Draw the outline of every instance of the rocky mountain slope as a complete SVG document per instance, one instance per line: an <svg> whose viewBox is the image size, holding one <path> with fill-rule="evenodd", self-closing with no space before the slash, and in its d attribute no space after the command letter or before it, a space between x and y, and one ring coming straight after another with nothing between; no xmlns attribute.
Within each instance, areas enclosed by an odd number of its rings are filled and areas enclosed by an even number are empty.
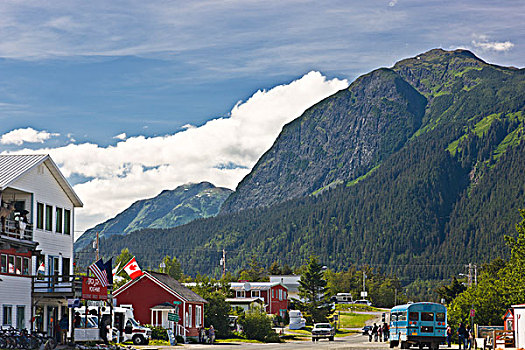
<svg viewBox="0 0 525 350"><path fill-rule="evenodd" d="M145 265L156 266L164 255L176 255L188 273L216 273L222 248L228 252L228 266L232 271L244 267L251 256L256 256L261 264L268 266L274 261L299 267L312 254L317 255L326 266L337 269L366 264L384 271L396 272L407 283L430 278L446 278L463 271L465 262L482 263L506 253L503 235L515 233L514 226L520 219L517 209L525 207L525 70L487 64L468 51L433 50L399 62L394 67L379 69L356 80L348 89L335 94L309 109L305 114L285 127L273 146L261 159L224 205L224 215L197 221L168 230L148 229L103 241L102 250L108 258L127 246Z"/></svg>
<svg viewBox="0 0 525 350"><path fill-rule="evenodd" d="M207 181L196 184L188 184L180 186L173 190L164 190L156 197L135 202L128 208L114 217L86 231L75 243L75 252L90 244L96 238L96 232L99 232L99 237L109 238L114 235L123 235L143 228L170 228L185 224L198 218L204 218L217 215L222 204L232 191L226 188L216 187Z"/></svg>

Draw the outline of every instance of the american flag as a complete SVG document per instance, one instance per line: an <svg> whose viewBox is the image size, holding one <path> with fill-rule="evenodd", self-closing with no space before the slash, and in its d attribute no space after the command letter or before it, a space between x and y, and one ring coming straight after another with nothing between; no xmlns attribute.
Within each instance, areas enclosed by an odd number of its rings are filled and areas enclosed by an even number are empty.
<svg viewBox="0 0 525 350"><path fill-rule="evenodd" d="M110 259L105 265L102 259L100 259L100 260L89 266L89 270L94 274L101 283L103 287L107 287L110 284L112 284L112 279L113 281L111 267L112 263L112 259Z"/></svg>

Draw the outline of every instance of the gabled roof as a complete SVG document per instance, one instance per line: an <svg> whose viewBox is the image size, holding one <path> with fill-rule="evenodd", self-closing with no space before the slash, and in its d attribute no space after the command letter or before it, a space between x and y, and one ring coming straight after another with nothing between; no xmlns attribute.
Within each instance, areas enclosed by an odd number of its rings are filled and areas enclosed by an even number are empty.
<svg viewBox="0 0 525 350"><path fill-rule="evenodd" d="M2 191L8 187L14 182L35 167L43 163L45 164L75 207L82 207L83 204L61 172L49 155L0 155L0 191Z"/></svg>
<svg viewBox="0 0 525 350"><path fill-rule="evenodd" d="M152 271L144 271L143 275L127 283L116 290L112 295L116 296L136 283L144 278L147 278L181 298L187 301L192 302L198 302L207 303L207 301L203 298L188 288L183 285L178 281L172 277L166 274Z"/></svg>

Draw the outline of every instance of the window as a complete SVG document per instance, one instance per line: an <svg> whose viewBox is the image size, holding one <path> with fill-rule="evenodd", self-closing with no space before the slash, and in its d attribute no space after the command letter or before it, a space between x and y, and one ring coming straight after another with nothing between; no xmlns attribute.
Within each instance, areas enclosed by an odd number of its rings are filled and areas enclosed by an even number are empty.
<svg viewBox="0 0 525 350"><path fill-rule="evenodd" d="M254 290L251 292L251 296L254 297L261 297L260 292L260 290Z"/></svg>
<svg viewBox="0 0 525 350"><path fill-rule="evenodd" d="M12 306L10 305L4 305L3 308L3 325L12 325Z"/></svg>
<svg viewBox="0 0 525 350"><path fill-rule="evenodd" d="M17 306L16 311L16 328L21 329L27 328L25 326L25 306Z"/></svg>
<svg viewBox="0 0 525 350"><path fill-rule="evenodd" d="M18 274L22 274L22 257L18 257L18 255L15 259L15 273Z"/></svg>
<svg viewBox="0 0 525 350"><path fill-rule="evenodd" d="M0 272L3 273L7 273L7 255L3 254L0 257Z"/></svg>
<svg viewBox="0 0 525 350"><path fill-rule="evenodd" d="M52 216L53 212L53 207L49 205L46 205L45 208L45 230L50 231L52 231L52 224L53 220Z"/></svg>
<svg viewBox="0 0 525 350"><path fill-rule="evenodd" d="M419 313L417 312L410 312L409 315L409 320L412 321L419 321Z"/></svg>
<svg viewBox="0 0 525 350"><path fill-rule="evenodd" d="M275 298L275 290L272 289L272 299Z"/></svg>
<svg viewBox="0 0 525 350"><path fill-rule="evenodd" d="M236 297L239 298L244 298L245 296L245 292L244 290L240 291L238 291L240 290L236 291Z"/></svg>
<svg viewBox="0 0 525 350"><path fill-rule="evenodd" d="M283 291L283 298L286 299L287 298L287 294L286 291Z"/></svg>
<svg viewBox="0 0 525 350"><path fill-rule="evenodd" d="M56 207L55 214L55 222L56 220L55 231L58 233L62 233L63 215L63 209L58 207Z"/></svg>
<svg viewBox="0 0 525 350"><path fill-rule="evenodd" d="M434 313L430 312L422 312L421 315L421 320L424 321L434 321Z"/></svg>
<svg viewBox="0 0 525 350"><path fill-rule="evenodd" d="M283 297L282 292L282 291L283 290L279 289L279 294L278 292L279 296L279 300L282 300L282 295Z"/></svg>
<svg viewBox="0 0 525 350"><path fill-rule="evenodd" d="M15 273L15 257L13 256L8 256L8 273Z"/></svg>
<svg viewBox="0 0 525 350"><path fill-rule="evenodd" d="M30 263L30 259L28 258L23 258L22 274L25 275L30 275L29 268Z"/></svg>
<svg viewBox="0 0 525 350"><path fill-rule="evenodd" d="M445 322L445 313L436 313L436 321L441 322Z"/></svg>
<svg viewBox="0 0 525 350"><path fill-rule="evenodd" d="M66 209L64 211L64 234L66 234L70 235L71 233L71 211Z"/></svg>
<svg viewBox="0 0 525 350"><path fill-rule="evenodd" d="M200 328L202 326L201 322L202 316L202 307L200 306L196 306L195 319L195 326L196 328Z"/></svg>
<svg viewBox="0 0 525 350"><path fill-rule="evenodd" d="M189 316L188 319L188 327L192 328L192 305L188 305Z"/></svg>
<svg viewBox="0 0 525 350"><path fill-rule="evenodd" d="M44 225L44 204L40 203L37 203L37 228L39 229L43 229Z"/></svg>
<svg viewBox="0 0 525 350"><path fill-rule="evenodd" d="M70 271L70 258L62 258L62 275L67 276L68 276L71 274ZM65 280L69 280L67 277L63 279Z"/></svg>
<svg viewBox="0 0 525 350"><path fill-rule="evenodd" d="M399 312L398 315L398 321L406 321L407 319L407 313L405 312Z"/></svg>

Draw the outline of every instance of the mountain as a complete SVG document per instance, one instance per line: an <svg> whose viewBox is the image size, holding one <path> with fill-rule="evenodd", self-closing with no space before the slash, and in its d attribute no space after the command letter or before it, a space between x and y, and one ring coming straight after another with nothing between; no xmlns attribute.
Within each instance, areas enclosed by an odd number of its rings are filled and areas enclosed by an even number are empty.
<svg viewBox="0 0 525 350"><path fill-rule="evenodd" d="M232 271L242 269L253 255L262 265L269 266L273 261L299 267L312 253L330 268L343 269L353 265L369 265L382 271L396 273L406 284L428 279L447 278L464 270L464 265L470 262L480 264L508 254L502 236L515 234L515 225L520 219L518 208L525 208L525 70L488 64L466 50L447 51L436 49L399 62L390 68L382 68L360 77L347 88L318 103L285 127L272 147L259 161L252 171L239 185L237 191L223 205L223 214L170 229L147 229L106 240L102 245L102 253L109 258L127 246L145 266L157 266L163 255L177 255L187 273L220 273L219 261L224 248L227 253L227 266Z"/></svg>
<svg viewBox="0 0 525 350"><path fill-rule="evenodd" d="M124 235L134 231L146 228L170 228L185 224L193 220L217 215L221 205L232 192L230 189L217 187L207 181L195 184L188 184L180 186L173 190L165 190L153 198L137 201L116 216L86 231L75 243L75 251L78 251L90 244L96 237L98 231L100 237L108 238L114 235Z"/></svg>

